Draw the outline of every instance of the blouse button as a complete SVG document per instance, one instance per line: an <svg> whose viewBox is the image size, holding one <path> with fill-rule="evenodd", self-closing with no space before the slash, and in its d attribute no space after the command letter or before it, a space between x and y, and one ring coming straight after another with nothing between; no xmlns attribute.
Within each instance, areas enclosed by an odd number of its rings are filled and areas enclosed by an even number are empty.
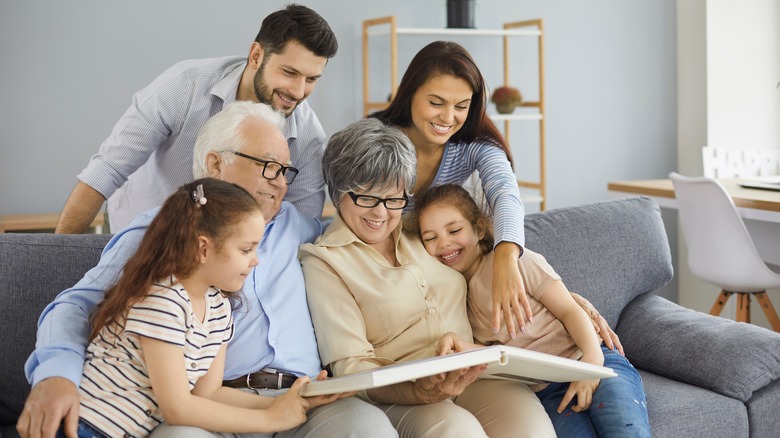
<svg viewBox="0 0 780 438"><path fill-rule="evenodd" d="M150 417L152 414L151 410L146 410L145 413L147 417Z"/></svg>
<svg viewBox="0 0 780 438"><path fill-rule="evenodd" d="M422 287L426 287L427 286L427 282L426 280L422 280L420 283L420 284Z"/></svg>
<svg viewBox="0 0 780 438"><path fill-rule="evenodd" d="M196 362L192 362L191 364L191 368L194 369L198 368L197 367L197 363Z"/></svg>
<svg viewBox="0 0 780 438"><path fill-rule="evenodd" d="M430 308L427 310L427 314L430 316L433 316L436 312L436 310L432 308Z"/></svg>

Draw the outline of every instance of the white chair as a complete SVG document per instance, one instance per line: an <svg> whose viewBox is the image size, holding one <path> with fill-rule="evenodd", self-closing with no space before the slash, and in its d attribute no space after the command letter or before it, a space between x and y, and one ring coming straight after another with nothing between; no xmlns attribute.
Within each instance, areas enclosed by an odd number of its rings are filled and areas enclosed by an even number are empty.
<svg viewBox="0 0 780 438"><path fill-rule="evenodd" d="M780 287L780 274L770 269L760 256L729 194L716 179L705 177L688 177L672 172L669 176L673 183L685 240L688 246L688 264L693 274L702 280L720 287L721 293L709 313L718 317L731 294L738 294L736 321L750 323L750 296L754 295L775 332L780 332L780 320L766 293L766 289Z"/></svg>

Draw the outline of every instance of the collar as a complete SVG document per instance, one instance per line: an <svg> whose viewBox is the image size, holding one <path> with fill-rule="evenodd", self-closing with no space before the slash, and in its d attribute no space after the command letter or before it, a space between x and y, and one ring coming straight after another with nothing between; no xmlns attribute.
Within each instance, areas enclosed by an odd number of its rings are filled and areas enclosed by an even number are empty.
<svg viewBox="0 0 780 438"><path fill-rule="evenodd" d="M308 105L307 101L303 101L298 105L290 116L285 118L285 123L283 135L289 140L298 138L298 127L300 123L299 119L303 117L301 114L303 107Z"/></svg>
<svg viewBox="0 0 780 438"><path fill-rule="evenodd" d="M235 99L241 77L246 66L246 60L235 65L232 70L226 70L224 77L213 86L210 91L210 94L222 100L223 102L223 107L235 101Z"/></svg>
<svg viewBox="0 0 780 438"><path fill-rule="evenodd" d="M355 235L342 219L339 212L334 217L332 222L321 236L316 240L315 245L323 247L338 247L356 244L369 246ZM400 221L398 227L391 232L391 237L394 241L396 250L396 256L399 256L398 246L401 235L403 221Z"/></svg>
<svg viewBox="0 0 780 438"><path fill-rule="evenodd" d="M281 220L288 214L287 211L287 206L288 202L287 201L283 201L278 212L277 213L271 220L267 222L265 227L266 231L267 231L270 226L277 222L277 220Z"/></svg>
<svg viewBox="0 0 780 438"><path fill-rule="evenodd" d="M236 65L232 70L227 70L225 76L211 88L210 94L218 98L223 101L223 108L234 101L239 87L240 81L247 64L246 59ZM291 115L285 118L284 135L288 140L298 138L299 126L303 117L302 112L304 109L309 110L307 100L298 105Z"/></svg>

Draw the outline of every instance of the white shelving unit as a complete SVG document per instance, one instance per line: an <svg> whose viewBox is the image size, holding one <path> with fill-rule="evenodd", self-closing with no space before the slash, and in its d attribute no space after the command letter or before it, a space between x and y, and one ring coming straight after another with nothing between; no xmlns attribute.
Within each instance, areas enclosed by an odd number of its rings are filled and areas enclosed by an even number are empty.
<svg viewBox="0 0 780 438"><path fill-rule="evenodd" d="M511 144L510 133L511 124L515 122L537 122L539 130L539 181L531 181L518 178L518 185L523 189L528 189L539 195L525 193L521 190L524 203L539 203L540 210L545 210L546 204L545 139L545 123L543 49L543 23L541 19L505 23L501 29L397 28L395 15L363 21L362 45L363 53L363 111L364 115L376 110L384 109L389 102L370 101L369 77L369 38L374 37L389 36L390 50L390 96L394 96L397 90L398 78L398 35L428 35L501 37L503 41L503 74L505 86L510 83L509 61L510 57L509 39L517 37L528 37L538 39L538 60L539 78L538 101L524 102L520 106L538 108L535 113L501 114L488 112L491 119L497 123L503 122L505 139Z"/></svg>

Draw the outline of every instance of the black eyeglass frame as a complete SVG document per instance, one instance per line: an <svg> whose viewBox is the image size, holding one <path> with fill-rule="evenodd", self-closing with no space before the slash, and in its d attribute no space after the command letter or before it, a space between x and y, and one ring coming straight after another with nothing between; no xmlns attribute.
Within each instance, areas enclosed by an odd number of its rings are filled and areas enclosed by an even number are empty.
<svg viewBox="0 0 780 438"><path fill-rule="evenodd" d="M233 154L256 162L262 164L262 169L261 174L265 179L274 180L281 174L285 177L286 183L288 185L292 184L299 171L298 169L292 166L287 166L272 160L265 160L246 154L236 151L228 151ZM272 163L278 165L279 168L272 177L266 175L267 166Z"/></svg>
<svg viewBox="0 0 780 438"><path fill-rule="evenodd" d="M405 192L402 198L381 198L373 196L367 195L359 195L350 191L345 193L347 193L353 201L356 206L364 208L373 208L377 206L382 203L386 209L391 210L401 210L407 206L409 202L409 197ZM376 202L372 205L362 205L358 204L358 198L369 198ZM403 205L399 207L391 207L387 205L387 201L404 201Z"/></svg>

